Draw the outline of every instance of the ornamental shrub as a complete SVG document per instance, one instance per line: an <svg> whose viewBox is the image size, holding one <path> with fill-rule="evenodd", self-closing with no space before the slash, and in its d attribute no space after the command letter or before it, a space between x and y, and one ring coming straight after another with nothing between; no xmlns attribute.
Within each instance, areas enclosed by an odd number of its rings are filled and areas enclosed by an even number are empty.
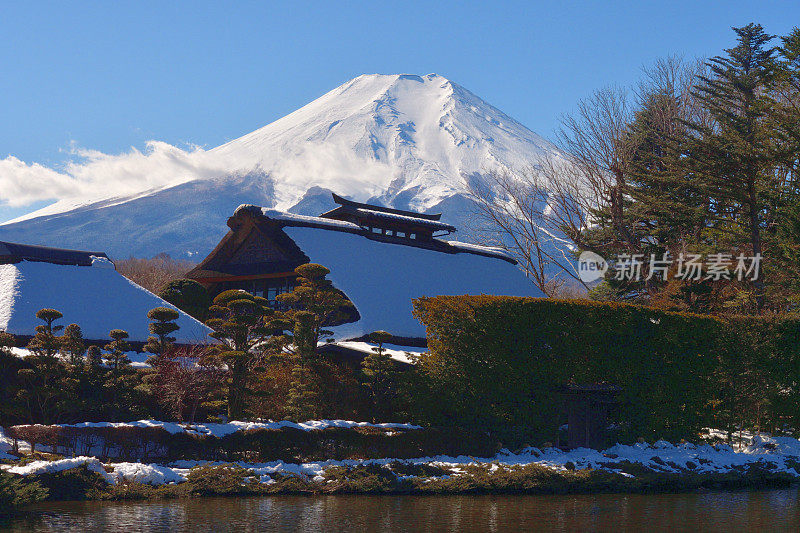
<svg viewBox="0 0 800 533"><path fill-rule="evenodd" d="M508 443L555 441L564 416L560 393L564 385L609 383L623 387L616 415L621 439L679 439L696 435L700 428L715 421L727 427L737 423L775 423L781 416L797 418L798 397L790 385L800 373L798 363L800 324L796 317L736 318L724 320L710 316L662 311L636 305L575 300L559 300L480 295L421 298L414 301L414 314L426 326L430 353L422 357L418 368L422 378L417 395L416 420L439 425L455 425L487 431Z"/></svg>

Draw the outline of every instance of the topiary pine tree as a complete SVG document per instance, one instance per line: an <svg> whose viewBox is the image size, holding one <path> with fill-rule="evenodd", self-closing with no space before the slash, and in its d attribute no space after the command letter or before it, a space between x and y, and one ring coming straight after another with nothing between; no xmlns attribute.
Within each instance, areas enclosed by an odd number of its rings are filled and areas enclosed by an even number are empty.
<svg viewBox="0 0 800 533"><path fill-rule="evenodd" d="M172 308L162 307L158 307L149 311L147 317L153 321L148 326L149 330L154 336L149 337L147 342L144 347L145 351L154 354L154 357L148 358L148 363L154 368L166 359L176 339L176 338L169 335L181 328L174 322L179 318L179 313Z"/></svg>
<svg viewBox="0 0 800 533"><path fill-rule="evenodd" d="M378 345L372 351L362 362L363 383L369 392L371 402L372 422L382 421L393 412L392 404L396 395L396 372L394 362L384 349L382 345L392 339L392 335L385 331L377 331L370 334L369 338Z"/></svg>
<svg viewBox="0 0 800 533"><path fill-rule="evenodd" d="M299 421L316 417L318 412L319 391L312 365L313 361L308 355L316 352L315 328L317 319L316 315L308 311L297 311L293 316L292 346L289 357L292 365L291 380L286 407L286 414L289 419Z"/></svg>
<svg viewBox="0 0 800 533"><path fill-rule="evenodd" d="M36 317L45 322L45 325L39 325L35 327L36 334L32 338L27 347L30 351L39 356L51 357L55 357L58 353L61 346L61 341L55 333L59 331L64 327L54 325L55 321L63 317L63 314L57 310L49 308L43 308L36 313Z"/></svg>
<svg viewBox="0 0 800 533"><path fill-rule="evenodd" d="M294 268L297 276L295 288L290 292L278 295L277 299L291 308L285 313L290 319L297 311L307 311L313 313L315 317L311 332L314 342L308 344L314 351L321 335L331 333L321 329L322 327L335 325L341 323L348 318L355 310L353 305L342 292L334 288L331 281L325 278L331 271L322 265L313 263L307 263Z"/></svg>
<svg viewBox="0 0 800 533"><path fill-rule="evenodd" d="M178 279L170 282L158 293L159 297L172 304L181 310L198 320L205 321L209 316L208 314L212 301L205 287L196 281L189 279Z"/></svg>
<svg viewBox="0 0 800 533"><path fill-rule="evenodd" d="M107 352L105 358L106 362L114 374L118 374L129 366L131 362L125 353L131 350L130 345L127 340L130 336L125 330L117 329L113 329L108 333L112 340L110 343L106 344L104 348Z"/></svg>
<svg viewBox="0 0 800 533"><path fill-rule="evenodd" d="M22 385L18 391L18 398L27 408L29 420L33 423L52 423L57 421L65 406L66 392L61 385L66 373L66 369L57 356L61 345L61 339L54 333L61 330L64 326L57 326L53 323L64 315L58 311L50 308L43 308L35 315L46 324L36 326L36 333L27 346L31 353L25 362L29 367L20 369L17 373Z"/></svg>
<svg viewBox="0 0 800 533"><path fill-rule="evenodd" d="M85 345L81 329L78 325L73 323L68 325L64 330L64 332L60 339L61 345L60 351L62 355L66 356L70 364L74 367L78 367L82 366L85 353L87 349Z"/></svg>
<svg viewBox="0 0 800 533"><path fill-rule="evenodd" d="M273 322L280 319L269 306L268 300L254 296L242 290L227 290L216 296L209 311L211 317L205 323L215 331L210 336L223 342L215 349L213 357L227 366L229 379L227 405L228 419L241 419L245 415L249 375L255 364L274 348L281 337L272 335L279 327Z"/></svg>
<svg viewBox="0 0 800 533"><path fill-rule="evenodd" d="M102 352L100 348L96 345L92 345L88 347L86 357L86 365L88 369L93 369L99 368L102 364Z"/></svg>
<svg viewBox="0 0 800 533"><path fill-rule="evenodd" d="M284 343L292 364L292 382L287 403L287 415L297 420L314 417L319 411L319 377L315 369L317 350L320 337L332 333L321 328L342 323L355 312L355 308L342 292L334 288L331 281L325 277L330 273L329 268L313 263L307 263L294 268L297 275L297 285L291 292L278 295L278 300L290 308L284 314L285 319L281 325L287 332Z"/></svg>

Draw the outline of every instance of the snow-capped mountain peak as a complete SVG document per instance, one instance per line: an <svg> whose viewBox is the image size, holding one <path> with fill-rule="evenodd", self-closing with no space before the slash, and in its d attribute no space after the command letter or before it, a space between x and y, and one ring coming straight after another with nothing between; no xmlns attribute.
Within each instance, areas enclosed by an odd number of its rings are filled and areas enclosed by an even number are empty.
<svg viewBox="0 0 800 533"><path fill-rule="evenodd" d="M558 153L550 143L459 85L439 75L388 75L370 74L352 79L299 109L255 131L213 149L187 153L172 183L132 195L86 202L64 201L0 227L0 239L66 246L103 248L118 258L122 250L135 255L149 255L163 251L182 255L189 252L205 255L225 230L224 219L242 202L316 215L329 201L330 191L361 201L370 201L414 211L445 210L445 218L459 218L459 213L446 211L463 203L451 201L464 193L466 180L479 178L492 168L522 169L546 153ZM167 223L140 218L137 213L155 207ZM116 232L122 227L129 227L131 242L119 242L129 238ZM204 230L198 234L198 222Z"/></svg>

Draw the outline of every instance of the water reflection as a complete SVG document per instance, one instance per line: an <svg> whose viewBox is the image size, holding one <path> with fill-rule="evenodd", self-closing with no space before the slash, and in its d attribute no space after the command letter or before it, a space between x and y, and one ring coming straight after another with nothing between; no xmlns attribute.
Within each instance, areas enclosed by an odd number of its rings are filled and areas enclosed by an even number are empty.
<svg viewBox="0 0 800 533"><path fill-rule="evenodd" d="M249 498L213 498L151 502L65 502L39 505L28 514L0 527L10 531L267 531L389 532L394 531L579 531L800 531L800 508L797 489L754 492L634 495L518 496L288 496Z"/></svg>

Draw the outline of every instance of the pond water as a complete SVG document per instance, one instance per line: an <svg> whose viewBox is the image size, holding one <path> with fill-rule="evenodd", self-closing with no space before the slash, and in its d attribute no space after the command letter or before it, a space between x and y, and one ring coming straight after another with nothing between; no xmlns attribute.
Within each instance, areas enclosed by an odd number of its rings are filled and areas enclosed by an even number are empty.
<svg viewBox="0 0 800 533"><path fill-rule="evenodd" d="M531 496L525 495L387 496L286 496L231 498L205 498L151 502L53 502L34 506L24 515L0 525L3 531L194 531L328 531L332 532L459 531L800 531L800 493L797 488L776 490L731 492L708 492L684 494Z"/></svg>

